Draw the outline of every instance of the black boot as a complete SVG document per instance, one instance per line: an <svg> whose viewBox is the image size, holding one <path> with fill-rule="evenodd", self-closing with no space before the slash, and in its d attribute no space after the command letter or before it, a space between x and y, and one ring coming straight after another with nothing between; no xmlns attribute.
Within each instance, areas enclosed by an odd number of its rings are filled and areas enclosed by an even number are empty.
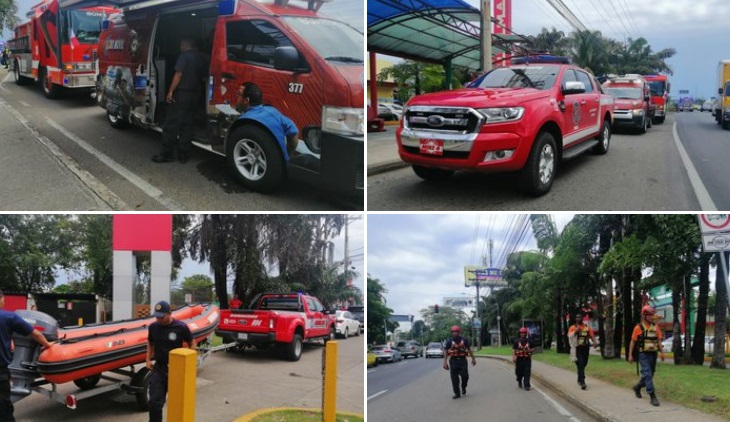
<svg viewBox="0 0 730 422"><path fill-rule="evenodd" d="M632 387L632 388L637 398L642 398L641 389L642 388L640 384L638 384Z"/></svg>
<svg viewBox="0 0 730 422"><path fill-rule="evenodd" d="M650 393L650 404L654 406L660 406L660 404L655 394L654 393Z"/></svg>
<svg viewBox="0 0 730 422"><path fill-rule="evenodd" d="M521 380L517 380L518 384L518 386L520 389L523 388L522 382Z"/></svg>

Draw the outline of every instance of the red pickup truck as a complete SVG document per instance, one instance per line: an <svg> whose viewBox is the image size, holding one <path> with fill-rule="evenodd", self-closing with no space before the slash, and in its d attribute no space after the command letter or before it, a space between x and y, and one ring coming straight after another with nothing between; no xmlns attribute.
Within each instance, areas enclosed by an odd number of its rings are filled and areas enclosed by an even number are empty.
<svg viewBox="0 0 730 422"><path fill-rule="evenodd" d="M308 295L296 293L265 293L258 296L253 300L251 309L233 309L221 310L221 315L216 334L223 338L225 342L236 342L243 348L251 346L261 348L277 346L288 360L297 361L301 358L303 341L321 339L325 342L335 337L335 316L326 311L317 298Z"/></svg>
<svg viewBox="0 0 730 422"><path fill-rule="evenodd" d="M414 96L407 104L400 128L396 132L400 157L411 165L418 176L427 180L440 180L448 178L456 170L478 172L508 172L519 171L526 191L534 196L548 193L552 185L559 161L592 150L600 155L608 152L613 118L613 98L604 93L594 77L586 71L561 60L550 59L545 62L531 58L522 64L494 69L478 78L462 89Z"/></svg>

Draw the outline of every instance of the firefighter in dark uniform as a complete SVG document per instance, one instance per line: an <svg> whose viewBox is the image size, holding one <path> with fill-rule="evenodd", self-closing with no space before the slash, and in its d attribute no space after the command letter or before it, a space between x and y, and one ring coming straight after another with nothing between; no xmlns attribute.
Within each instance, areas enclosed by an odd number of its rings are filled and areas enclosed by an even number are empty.
<svg viewBox="0 0 730 422"><path fill-rule="evenodd" d="M575 324L570 327L568 332L568 336L576 336L577 340L576 355L577 361L575 362L577 367L577 381L583 391L586 389L585 378L585 368L588 363L589 355L591 344L595 344L598 348L593 330L587 325L583 323L583 313L579 313L575 315Z"/></svg>
<svg viewBox="0 0 730 422"><path fill-rule="evenodd" d="M466 389L469 377L468 370L467 356L471 357L472 361L472 365L476 365L476 361L470 347L469 341L465 338L461 337L461 328L458 326L452 326L451 330L452 338L448 340L445 345L446 354L444 356L444 361L443 366L445 370L450 370L450 373L454 394L452 398L457 399L467 394ZM461 376L461 382L458 380Z"/></svg>
<svg viewBox="0 0 730 422"><path fill-rule="evenodd" d="M639 383L632 387L637 398L642 398L641 389L645 387L650 396L650 403L654 406L659 406L660 404L656 396L653 381L653 376L656 369L657 353L664 362L664 355L662 343L662 331L654 324L653 319L656 312L651 306L646 305L641 309L642 322L636 325L632 334L629 350L634 351L636 346L638 353L638 361L640 368L641 377ZM633 362L635 358L632 353L629 353L629 362Z"/></svg>
<svg viewBox="0 0 730 422"><path fill-rule="evenodd" d="M534 351L534 346L531 339L528 338L529 331L527 327L521 327L519 330L519 338L515 340L513 345L512 360L515 365L515 372L519 388L523 388L527 391L529 391L531 387L530 381L531 369L531 355Z"/></svg>

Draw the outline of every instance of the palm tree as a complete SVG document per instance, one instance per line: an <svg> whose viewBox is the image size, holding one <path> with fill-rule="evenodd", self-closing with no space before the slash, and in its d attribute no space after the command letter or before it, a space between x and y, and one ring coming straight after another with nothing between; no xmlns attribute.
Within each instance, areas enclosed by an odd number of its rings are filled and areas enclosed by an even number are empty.
<svg viewBox="0 0 730 422"><path fill-rule="evenodd" d="M608 72L608 56L606 50L606 43L600 31L576 31L571 34L570 41L570 52L575 64L596 74L602 74Z"/></svg>
<svg viewBox="0 0 730 422"><path fill-rule="evenodd" d="M566 47L568 42L564 32L560 31L553 27L549 30L543 27L540 33L535 36L528 36L529 42L529 46L533 50L541 52L546 52L557 55L566 55L567 53Z"/></svg>

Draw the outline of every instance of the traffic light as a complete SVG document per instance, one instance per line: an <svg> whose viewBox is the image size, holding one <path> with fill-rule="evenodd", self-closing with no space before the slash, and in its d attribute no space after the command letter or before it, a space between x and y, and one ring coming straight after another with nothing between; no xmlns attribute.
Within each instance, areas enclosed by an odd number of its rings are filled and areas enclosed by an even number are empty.
<svg viewBox="0 0 730 422"><path fill-rule="evenodd" d="M434 313L439 313L439 306L440 305L436 304L434 306Z"/></svg>

